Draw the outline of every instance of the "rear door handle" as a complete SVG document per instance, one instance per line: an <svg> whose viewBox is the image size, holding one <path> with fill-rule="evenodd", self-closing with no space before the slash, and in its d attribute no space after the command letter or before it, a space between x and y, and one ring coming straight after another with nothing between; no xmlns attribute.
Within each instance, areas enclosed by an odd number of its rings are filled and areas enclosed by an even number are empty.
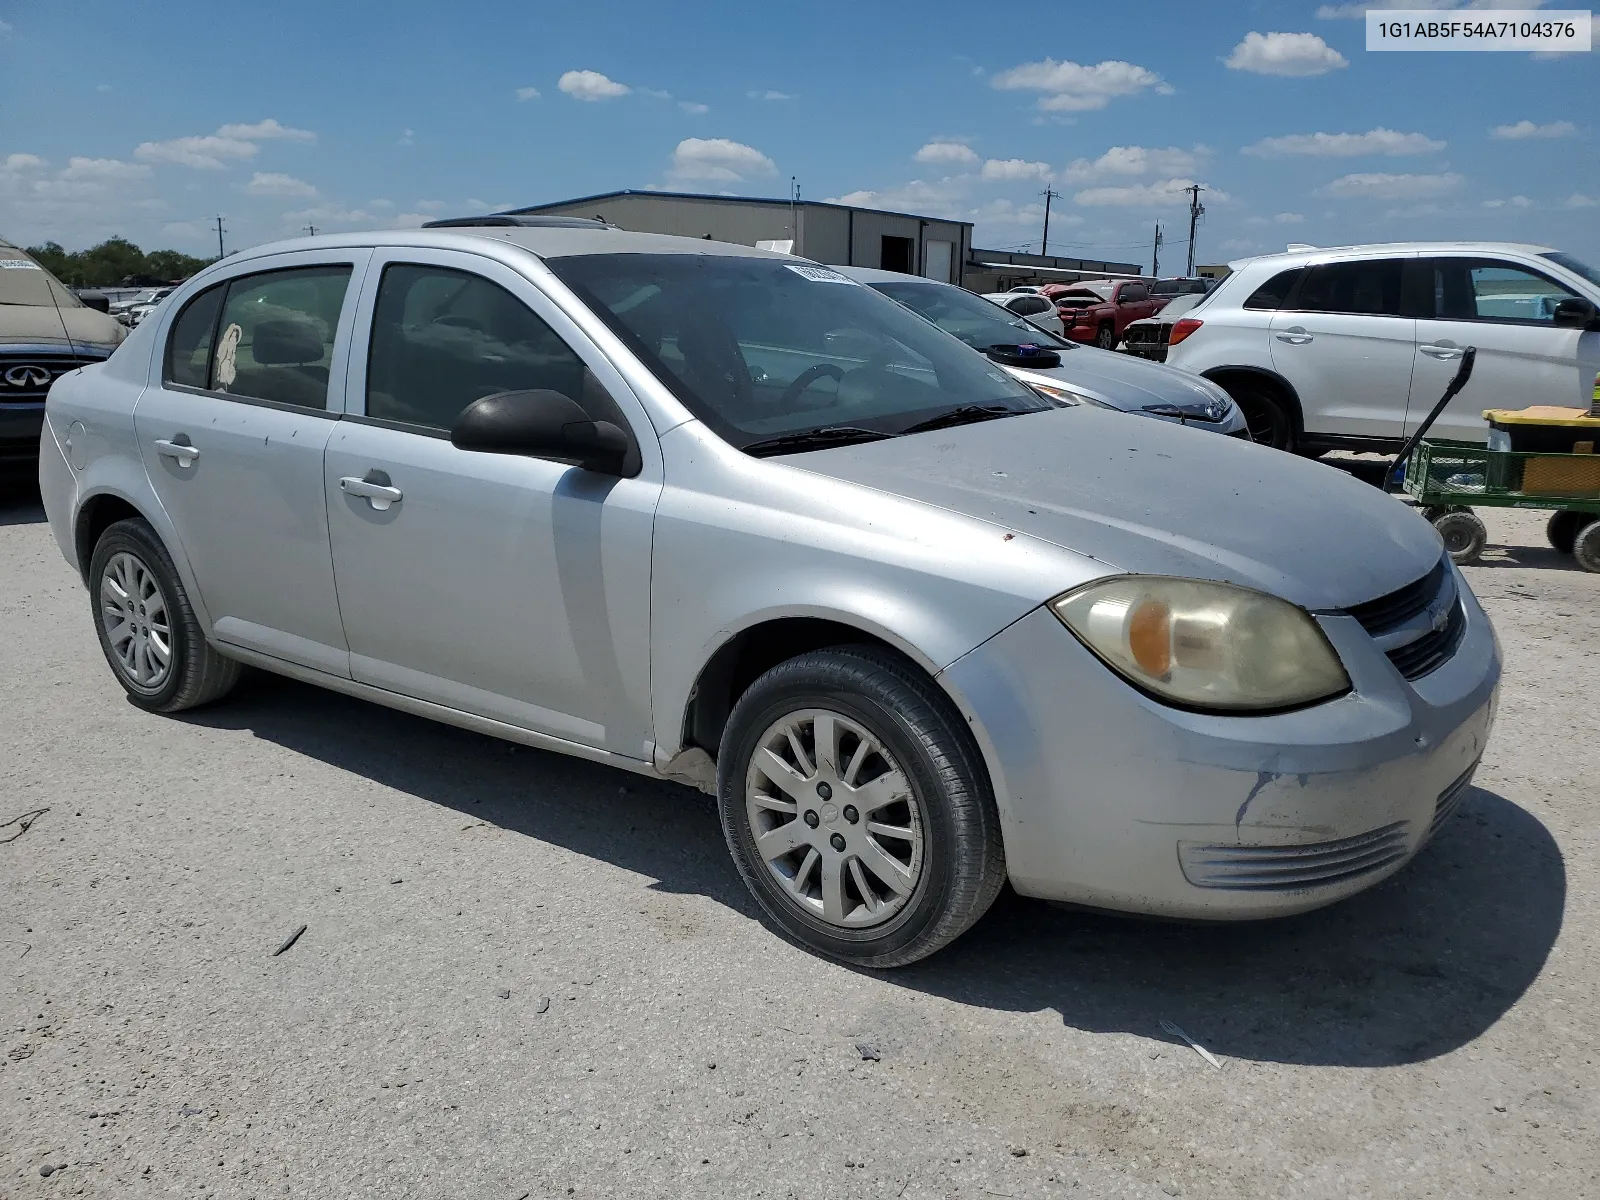
<svg viewBox="0 0 1600 1200"><path fill-rule="evenodd" d="M1451 360L1460 358L1463 352L1461 348L1447 343L1438 344L1423 344L1418 347L1421 353L1440 360Z"/></svg>
<svg viewBox="0 0 1600 1200"><path fill-rule="evenodd" d="M1293 345L1302 345L1314 341L1313 336L1307 333L1303 327L1295 326L1279 332L1274 335L1279 341Z"/></svg>
<svg viewBox="0 0 1600 1200"><path fill-rule="evenodd" d="M404 498L401 490L389 485L387 474L372 470L367 478L343 477L339 481L341 489L349 495L366 498L373 509L377 511L387 511L392 504L398 503Z"/></svg>
<svg viewBox="0 0 1600 1200"><path fill-rule="evenodd" d="M199 449L188 442L184 435L178 435L182 440L155 439L154 445L159 455L176 459L179 466L185 468L192 464L200 455Z"/></svg>

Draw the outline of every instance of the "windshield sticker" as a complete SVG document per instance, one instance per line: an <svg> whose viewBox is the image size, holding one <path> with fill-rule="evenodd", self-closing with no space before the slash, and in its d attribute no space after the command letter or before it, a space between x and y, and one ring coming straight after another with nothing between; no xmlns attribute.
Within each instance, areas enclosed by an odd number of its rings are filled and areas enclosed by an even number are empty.
<svg viewBox="0 0 1600 1200"><path fill-rule="evenodd" d="M229 324L223 333L217 354L216 377L220 388L225 389L235 381L237 373L236 358L238 345L242 336L241 326L237 322Z"/></svg>
<svg viewBox="0 0 1600 1200"><path fill-rule="evenodd" d="M811 281L859 286L856 281L826 267L806 265L785 264L787 269Z"/></svg>
<svg viewBox="0 0 1600 1200"><path fill-rule="evenodd" d="M38 264L26 259L16 259L0 259L0 269L9 270L43 270Z"/></svg>

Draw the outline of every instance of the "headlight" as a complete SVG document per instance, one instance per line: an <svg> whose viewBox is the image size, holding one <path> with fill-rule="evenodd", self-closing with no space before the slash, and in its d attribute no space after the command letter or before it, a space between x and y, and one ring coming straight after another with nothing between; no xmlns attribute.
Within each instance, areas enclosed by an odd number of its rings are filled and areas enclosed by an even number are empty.
<svg viewBox="0 0 1600 1200"><path fill-rule="evenodd" d="M1270 595L1226 584L1156 576L1127 575L1091 583L1050 601L1049 608L1090 650L1131 683L1161 699L1186 707L1231 712L1279 710L1308 704L1348 691L1350 680L1321 629L1303 609Z"/></svg>
<svg viewBox="0 0 1600 1200"><path fill-rule="evenodd" d="M1084 404L1118 411L1114 407L1086 394L1062 387L1035 383L1030 383L1033 390L1058 403L1069 405Z"/></svg>

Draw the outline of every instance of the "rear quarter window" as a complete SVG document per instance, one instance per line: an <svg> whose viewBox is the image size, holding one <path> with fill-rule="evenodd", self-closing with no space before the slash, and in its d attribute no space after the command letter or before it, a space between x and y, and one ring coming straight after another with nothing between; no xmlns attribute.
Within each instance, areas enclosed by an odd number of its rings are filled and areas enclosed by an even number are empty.
<svg viewBox="0 0 1600 1200"><path fill-rule="evenodd" d="M1277 310L1285 305L1294 288L1305 273L1305 268L1292 268L1276 274L1254 291L1245 301L1243 305L1244 309L1261 310Z"/></svg>

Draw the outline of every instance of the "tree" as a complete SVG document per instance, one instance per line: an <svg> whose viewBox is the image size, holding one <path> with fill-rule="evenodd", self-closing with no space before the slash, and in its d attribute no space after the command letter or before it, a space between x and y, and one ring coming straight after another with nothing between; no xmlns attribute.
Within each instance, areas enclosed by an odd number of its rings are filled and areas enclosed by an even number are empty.
<svg viewBox="0 0 1600 1200"><path fill-rule="evenodd" d="M28 252L46 269L69 286L116 286L130 280L176 281L187 277L214 260L198 258L169 249L145 252L125 238L113 237L87 250L69 253L55 241L28 248Z"/></svg>

